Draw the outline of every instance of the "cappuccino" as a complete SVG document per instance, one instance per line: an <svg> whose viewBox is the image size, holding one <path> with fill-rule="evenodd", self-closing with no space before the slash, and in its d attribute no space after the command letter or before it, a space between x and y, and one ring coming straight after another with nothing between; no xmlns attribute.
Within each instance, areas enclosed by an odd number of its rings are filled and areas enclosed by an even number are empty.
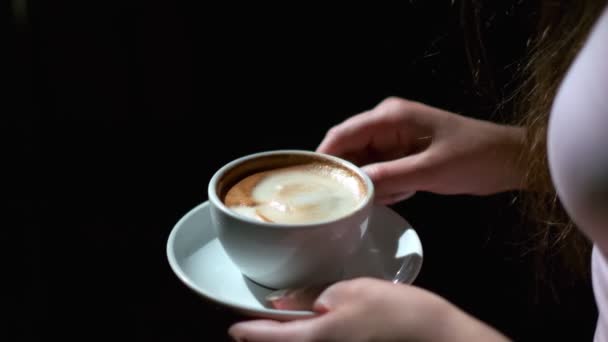
<svg viewBox="0 0 608 342"><path fill-rule="evenodd" d="M268 288L278 289L328 284L342 279L345 266L364 241L373 205L374 186L370 179L361 169L345 160L316 152L292 150L281 150L256 153L233 160L215 172L207 187L212 222L223 249L245 277Z"/></svg>
<svg viewBox="0 0 608 342"><path fill-rule="evenodd" d="M303 224L330 221L345 216L355 210L359 206L366 195L364 180L346 167L325 160L321 160L311 157L307 157L297 161L286 159L283 165L277 160L268 163L268 167L254 172L246 172L229 187L223 197L224 204L237 214L261 221L286 224ZM247 164L242 167L247 168Z"/></svg>

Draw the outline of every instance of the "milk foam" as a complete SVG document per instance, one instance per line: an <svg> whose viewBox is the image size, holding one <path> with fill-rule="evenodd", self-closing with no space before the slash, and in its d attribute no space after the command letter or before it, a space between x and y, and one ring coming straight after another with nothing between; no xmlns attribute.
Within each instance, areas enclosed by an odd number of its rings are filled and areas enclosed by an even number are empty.
<svg viewBox="0 0 608 342"><path fill-rule="evenodd" d="M229 207L240 215L262 221L290 224L321 222L334 219L344 216L357 207L364 195L359 181L352 176L344 174L342 170L322 168L313 168L291 167L264 173L252 188L250 193L252 205L239 205Z"/></svg>

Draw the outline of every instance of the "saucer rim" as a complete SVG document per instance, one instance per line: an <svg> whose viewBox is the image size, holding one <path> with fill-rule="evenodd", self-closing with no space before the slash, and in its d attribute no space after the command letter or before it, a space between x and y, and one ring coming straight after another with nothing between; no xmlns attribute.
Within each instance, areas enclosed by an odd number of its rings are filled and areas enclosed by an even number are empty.
<svg viewBox="0 0 608 342"><path fill-rule="evenodd" d="M205 201L190 210L174 225L168 238L166 251L170 266L174 274L191 290L195 293L213 302L220 303L237 310L250 312L258 314L267 315L302 317L311 317L315 315L313 311L295 310L283 310L268 308L263 309L252 307L228 300L218 298L206 293L206 291L192 282L182 269L175 257L174 242L178 230L183 226L183 222L189 219L200 210L205 210L209 205L209 201Z"/></svg>
<svg viewBox="0 0 608 342"><path fill-rule="evenodd" d="M172 228L167 240L166 253L170 267L179 280L195 293L212 302L219 303L237 311L248 313L259 317L282 318L292 319L313 317L317 315L315 312L306 310L284 310L268 308L259 308L241 304L234 301L224 299L220 299L207 293L204 289L193 283L185 273L177 260L174 247L175 238L183 223L188 220L200 210L205 210L211 204L206 200L192 208L177 221ZM392 283L412 284L419 275L424 257L423 248L416 230L409 223L409 228L415 236L419 243L420 255L422 257L421 264L410 282L401 282L395 279Z"/></svg>

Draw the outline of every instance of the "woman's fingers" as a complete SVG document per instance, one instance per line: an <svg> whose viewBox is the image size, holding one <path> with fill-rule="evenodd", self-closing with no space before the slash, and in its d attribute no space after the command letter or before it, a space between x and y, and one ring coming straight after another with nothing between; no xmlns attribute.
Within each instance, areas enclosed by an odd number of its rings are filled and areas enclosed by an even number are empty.
<svg viewBox="0 0 608 342"><path fill-rule="evenodd" d="M307 319L288 322L280 322L269 320L258 320L248 321L236 324L231 327L228 332L231 337L237 341L258 342L269 342L300 341L309 341L308 336L312 335L315 330L315 319Z"/></svg>
<svg viewBox="0 0 608 342"><path fill-rule="evenodd" d="M405 191L407 192L393 194L386 196L380 197L376 197L376 203L378 203L384 205L389 205L397 203L405 200L408 199L414 195L415 195L416 191Z"/></svg>
<svg viewBox="0 0 608 342"><path fill-rule="evenodd" d="M363 170L371 179L374 184L375 195L378 200L397 201L408 197L409 194L426 188L426 159L428 152L426 151L421 153L389 161L376 163L363 166Z"/></svg>
<svg viewBox="0 0 608 342"><path fill-rule="evenodd" d="M328 130L327 134L317 149L318 152L341 156L349 152L362 150L367 146L376 132L377 126L376 117L375 119L369 111L354 116Z"/></svg>
<svg viewBox="0 0 608 342"><path fill-rule="evenodd" d="M412 118L412 111L408 109L410 101L392 99L383 101L383 102L370 111L363 112L350 118L329 130L326 136L317 149L319 152L337 155L342 155L349 152L358 152L363 150L369 148L379 151L383 151L396 148L401 143L403 138L401 135L405 129L409 130L406 123Z"/></svg>
<svg viewBox="0 0 608 342"><path fill-rule="evenodd" d="M344 286L340 285L347 282L342 282L328 286L313 286L296 289L281 290L273 292L266 297L273 307L278 309L305 310L313 310L321 315L311 318L285 322L280 322L269 320L255 320L235 324L229 329L229 333L235 340L252 342L261 341L271 342L278 341L313 341L315 336L320 336L323 325L327 317L325 314L329 306L333 307L343 291L335 291Z"/></svg>
<svg viewBox="0 0 608 342"><path fill-rule="evenodd" d="M420 106L410 101L394 98L390 98L385 100L373 109L354 116L335 126L328 131L324 139L317 148L318 152L335 155L349 160L358 165L400 158L423 149L430 144L425 139L431 135L428 123L431 112L429 107Z"/></svg>
<svg viewBox="0 0 608 342"><path fill-rule="evenodd" d="M312 286L295 289L288 289L275 291L266 296L266 299L273 308L283 310L312 310L313 304L317 298L324 290L327 286Z"/></svg>

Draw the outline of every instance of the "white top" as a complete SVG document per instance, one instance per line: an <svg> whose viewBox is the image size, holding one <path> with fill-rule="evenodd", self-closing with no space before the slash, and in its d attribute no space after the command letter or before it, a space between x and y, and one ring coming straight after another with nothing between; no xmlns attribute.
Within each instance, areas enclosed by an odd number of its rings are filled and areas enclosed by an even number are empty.
<svg viewBox="0 0 608 342"><path fill-rule="evenodd" d="M572 65L560 87L551 112L548 134L548 154L550 171L559 197L568 213L580 229L594 244L592 263L593 288L599 315L594 341L608 341L608 264L605 256L608 255L608 7L596 23L586 43Z"/></svg>

